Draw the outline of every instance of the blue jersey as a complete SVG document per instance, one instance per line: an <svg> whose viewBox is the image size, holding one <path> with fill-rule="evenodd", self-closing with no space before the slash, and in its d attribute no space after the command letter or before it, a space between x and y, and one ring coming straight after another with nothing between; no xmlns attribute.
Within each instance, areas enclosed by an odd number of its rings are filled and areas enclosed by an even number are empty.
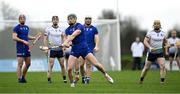
<svg viewBox="0 0 180 94"><path fill-rule="evenodd" d="M28 41L28 39L29 27L25 25L22 25L18 24L18 25L14 27L13 32L15 32L17 35L17 37L23 40ZM19 56L25 55L23 54L29 53L28 50L29 50L29 46L26 45L21 42L18 42L17 40L16 44L17 54Z"/></svg>
<svg viewBox="0 0 180 94"><path fill-rule="evenodd" d="M86 39L88 46L93 53L94 46L95 48L95 43L94 38L95 40L95 35L98 34L97 28L91 25L92 26L87 26L89 27L85 26L85 31Z"/></svg>
<svg viewBox="0 0 180 94"><path fill-rule="evenodd" d="M65 32L66 35L71 35L74 31L78 29L81 30L81 33L72 40L72 51L78 51L82 49L87 47L87 43L85 39L84 26L79 23L75 23L77 24L68 27Z"/></svg>

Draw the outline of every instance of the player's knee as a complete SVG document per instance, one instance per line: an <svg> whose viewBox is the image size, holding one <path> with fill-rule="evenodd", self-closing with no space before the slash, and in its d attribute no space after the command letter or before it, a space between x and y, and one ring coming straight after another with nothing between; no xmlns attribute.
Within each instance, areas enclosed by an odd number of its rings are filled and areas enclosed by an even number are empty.
<svg viewBox="0 0 180 94"><path fill-rule="evenodd" d="M65 68L64 64L61 63L60 66L61 64L61 68Z"/></svg>
<svg viewBox="0 0 180 94"><path fill-rule="evenodd" d="M71 73L72 72L72 68L68 68L68 73Z"/></svg>
<svg viewBox="0 0 180 94"><path fill-rule="evenodd" d="M24 63L18 63L18 67L22 68L23 64Z"/></svg>
<svg viewBox="0 0 180 94"><path fill-rule="evenodd" d="M29 63L30 64L26 64L26 68L28 69L29 68L31 64Z"/></svg>
<svg viewBox="0 0 180 94"><path fill-rule="evenodd" d="M50 65L53 66L54 64L55 63L50 61Z"/></svg>
<svg viewBox="0 0 180 94"><path fill-rule="evenodd" d="M91 67L91 63L87 62L89 63L86 63L87 67Z"/></svg>
<svg viewBox="0 0 180 94"><path fill-rule="evenodd" d="M163 64L161 64L160 67L160 69L165 69L165 65Z"/></svg>
<svg viewBox="0 0 180 94"><path fill-rule="evenodd" d="M83 69L84 67L84 65L81 65L80 68Z"/></svg>
<svg viewBox="0 0 180 94"><path fill-rule="evenodd" d="M88 65L87 68L89 69L93 66L90 65Z"/></svg>
<svg viewBox="0 0 180 94"><path fill-rule="evenodd" d="M149 67L145 67L144 70L147 71L151 68Z"/></svg>

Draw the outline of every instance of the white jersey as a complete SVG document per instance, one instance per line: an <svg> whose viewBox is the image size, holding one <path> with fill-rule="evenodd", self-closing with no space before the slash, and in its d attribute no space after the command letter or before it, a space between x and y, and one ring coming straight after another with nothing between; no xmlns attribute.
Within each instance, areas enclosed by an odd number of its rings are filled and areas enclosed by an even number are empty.
<svg viewBox="0 0 180 94"><path fill-rule="evenodd" d="M49 43L48 42L49 46L49 47L56 46L60 46L62 43L62 36L64 33L64 32L60 27L56 28L54 28L51 26L52 27L48 27L45 29L45 33L43 34L47 35Z"/></svg>
<svg viewBox="0 0 180 94"><path fill-rule="evenodd" d="M137 43L139 42L133 42L131 46L132 56L135 57L142 57L143 56L144 46L142 42Z"/></svg>
<svg viewBox="0 0 180 94"><path fill-rule="evenodd" d="M165 32L161 31L160 32L156 32L153 30L151 31L149 31L146 35L146 37L150 38L149 39L149 43L151 47L156 49L157 47L157 49L163 47L163 42L166 37L166 36Z"/></svg>
<svg viewBox="0 0 180 94"><path fill-rule="evenodd" d="M172 38L171 36L168 40L168 44L172 45L176 45L174 44L178 41L180 41L180 39L176 37L177 38ZM174 46L169 48L169 53L174 53L178 50L177 47Z"/></svg>

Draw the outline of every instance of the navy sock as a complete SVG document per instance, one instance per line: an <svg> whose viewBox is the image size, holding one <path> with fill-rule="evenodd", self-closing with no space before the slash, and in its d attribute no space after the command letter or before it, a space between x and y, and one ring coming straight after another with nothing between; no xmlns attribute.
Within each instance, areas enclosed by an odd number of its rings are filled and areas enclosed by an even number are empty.
<svg viewBox="0 0 180 94"><path fill-rule="evenodd" d="M86 79L84 78L86 77L82 76L82 80Z"/></svg>
<svg viewBox="0 0 180 94"><path fill-rule="evenodd" d="M85 83L86 81L86 79L83 75L82 77L82 83Z"/></svg>
<svg viewBox="0 0 180 94"><path fill-rule="evenodd" d="M63 76L63 80L66 80L66 76Z"/></svg>
<svg viewBox="0 0 180 94"><path fill-rule="evenodd" d="M51 81L51 78L48 78L48 81Z"/></svg>
<svg viewBox="0 0 180 94"><path fill-rule="evenodd" d="M165 78L161 78L161 82L164 82Z"/></svg>
<svg viewBox="0 0 180 94"><path fill-rule="evenodd" d="M25 78L22 74L22 78L20 79L25 79Z"/></svg>
<svg viewBox="0 0 180 94"><path fill-rule="evenodd" d="M90 79L90 77L86 77L86 80L89 85Z"/></svg>
<svg viewBox="0 0 180 94"><path fill-rule="evenodd" d="M18 81L21 81L21 78L18 78Z"/></svg>
<svg viewBox="0 0 180 94"><path fill-rule="evenodd" d="M144 79L144 77L142 77L141 76L140 81L143 81Z"/></svg>
<svg viewBox="0 0 180 94"><path fill-rule="evenodd" d="M87 80L90 80L90 77L86 77Z"/></svg>

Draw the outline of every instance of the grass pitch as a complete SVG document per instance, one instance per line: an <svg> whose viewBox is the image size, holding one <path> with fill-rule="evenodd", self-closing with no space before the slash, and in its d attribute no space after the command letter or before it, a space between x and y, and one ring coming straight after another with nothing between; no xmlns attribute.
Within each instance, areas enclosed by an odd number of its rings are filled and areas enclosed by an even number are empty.
<svg viewBox="0 0 180 94"><path fill-rule="evenodd" d="M170 93L180 93L180 71L176 71L170 72L167 73L166 80L165 84L160 84L159 73L159 71L151 71L153 70L149 71L145 79L144 84L138 84L140 73L140 71L128 71L112 72L108 72L112 77L113 78L115 83L113 84L109 84L105 79L103 75L99 72L93 72L91 79L90 84L81 84L81 80L77 83L75 88L71 88L69 83L63 83L62 78L62 77L59 72L54 72L52 76L52 79L53 83L51 84L47 83L46 72L28 72L27 77L27 83L25 84L21 84L17 82L16 73L0 73L0 93Z"/></svg>

